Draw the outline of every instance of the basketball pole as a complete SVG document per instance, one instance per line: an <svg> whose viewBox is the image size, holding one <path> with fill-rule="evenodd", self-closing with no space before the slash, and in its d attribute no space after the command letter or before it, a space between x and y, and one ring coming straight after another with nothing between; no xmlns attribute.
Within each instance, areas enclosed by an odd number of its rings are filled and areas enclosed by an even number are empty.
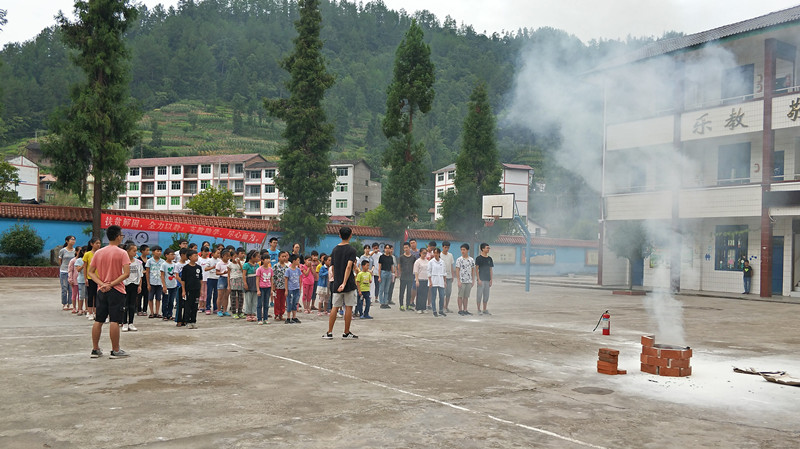
<svg viewBox="0 0 800 449"><path fill-rule="evenodd" d="M516 201L514 201L514 220L518 226L525 236L526 240L525 265L526 269L525 290L526 292L530 292L530 259L531 239L531 235L527 226L518 212Z"/></svg>

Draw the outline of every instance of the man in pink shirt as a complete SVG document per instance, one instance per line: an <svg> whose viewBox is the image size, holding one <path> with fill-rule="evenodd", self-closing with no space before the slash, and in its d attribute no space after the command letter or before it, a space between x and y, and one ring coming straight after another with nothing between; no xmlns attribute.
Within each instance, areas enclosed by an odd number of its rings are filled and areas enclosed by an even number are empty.
<svg viewBox="0 0 800 449"><path fill-rule="evenodd" d="M126 352L120 349L119 343L120 335L120 325L124 319L124 307L126 295L123 281L130 275L130 259L126 251L119 247L123 238L122 231L119 226L113 225L106 230L109 245L95 252L89 268L90 277L97 280L98 288L95 319L92 330L92 337L93 349L91 353L92 358L102 357L102 350L98 347L102 331L102 327L107 317L109 318L110 326L109 332L112 345L110 358L123 358L129 356Z"/></svg>

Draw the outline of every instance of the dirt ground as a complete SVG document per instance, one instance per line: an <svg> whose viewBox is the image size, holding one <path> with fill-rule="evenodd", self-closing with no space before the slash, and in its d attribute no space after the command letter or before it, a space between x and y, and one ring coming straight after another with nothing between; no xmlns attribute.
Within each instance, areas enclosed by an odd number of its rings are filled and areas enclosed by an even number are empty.
<svg viewBox="0 0 800 449"><path fill-rule="evenodd" d="M3 313L0 317L0 375L5 381L0 392L0 448L97 448L135 446L174 448L291 448L664 448L671 447L796 448L799 436L800 388L767 383L761 377L732 373L733 366L786 371L800 378L799 305L682 296L687 342L693 349L691 378L656 377L639 371L640 336L657 332L639 297L614 296L608 291L534 285L527 294L521 284L501 279L493 285L488 317L449 315L445 318L374 308L375 320L354 320L352 331L360 336L359 341L342 341L342 320L337 322L332 342L320 339L327 327L326 318L303 314L299 325L270 324L266 326L203 314L198 321L199 329L176 328L165 322L137 317L138 332L122 333L122 348L132 354L128 359L109 360L110 345L106 327L101 342L105 357L90 359L90 322L60 310L58 280L1 279ZM620 366L628 375L608 376L596 373L597 350L602 347L620 349ZM591 331L605 309L611 309L612 336Z"/></svg>

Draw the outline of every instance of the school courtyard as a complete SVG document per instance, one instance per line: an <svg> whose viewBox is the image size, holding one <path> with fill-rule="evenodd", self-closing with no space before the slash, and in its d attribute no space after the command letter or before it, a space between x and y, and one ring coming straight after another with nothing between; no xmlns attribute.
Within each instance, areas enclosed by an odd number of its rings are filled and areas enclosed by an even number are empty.
<svg viewBox="0 0 800 449"><path fill-rule="evenodd" d="M90 322L61 310L58 279L0 279L3 312L0 316L0 375L4 380L0 395L0 448L99 448L137 446L173 448L646 448L703 447L778 448L795 447L800 436L800 388L769 383L759 376L733 373L733 366L768 371L782 370L800 378L799 304L682 295L687 343L693 349L691 378L661 377L640 372L641 335L656 333L656 324L648 317L642 297L617 296L606 290L533 285L529 294L517 278L496 280L489 305L492 316L444 317L373 308L374 320L354 320L352 331L360 337L358 341L342 341L342 320L337 321L332 342L321 339L327 325L326 318L301 314L302 325L270 324L266 326L203 314L198 320L199 329L176 328L166 322L137 317L138 332L122 333L122 346L132 357L112 360L106 325L101 342L103 358L90 359ZM619 349L619 368L628 374L611 376L596 373L598 348ZM591 331L606 308L611 313L611 336Z"/></svg>

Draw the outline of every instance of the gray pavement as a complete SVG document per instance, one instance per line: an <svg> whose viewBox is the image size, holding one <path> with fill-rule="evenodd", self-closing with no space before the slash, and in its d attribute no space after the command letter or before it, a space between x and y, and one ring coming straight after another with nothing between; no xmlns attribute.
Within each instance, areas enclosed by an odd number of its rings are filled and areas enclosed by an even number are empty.
<svg viewBox="0 0 800 449"><path fill-rule="evenodd" d="M501 279L493 286L489 317L433 316L373 308L375 320L353 322L358 341L341 341L342 321L337 321L333 342L320 339L327 327L324 317L301 314L302 325L270 324L266 326L203 315L196 330L175 327L165 322L137 317L138 332L122 333L122 348L131 353L130 359L110 360L107 328L100 343L107 356L90 360L90 322L60 310L58 279L0 279L3 313L0 317L0 374L5 381L0 393L0 448L206 447L210 448L291 447L316 448L531 448L798 447L800 388L770 384L759 377L732 373L733 366L786 371L800 378L798 305L681 295L687 343L694 349L691 378L661 378L639 372L640 335L657 332L639 297L615 296L605 290L535 285L527 295L520 283ZM629 370L627 375L607 376L596 373L597 350L601 347L620 349L620 368ZM591 332L601 312L611 309L612 336Z"/></svg>

